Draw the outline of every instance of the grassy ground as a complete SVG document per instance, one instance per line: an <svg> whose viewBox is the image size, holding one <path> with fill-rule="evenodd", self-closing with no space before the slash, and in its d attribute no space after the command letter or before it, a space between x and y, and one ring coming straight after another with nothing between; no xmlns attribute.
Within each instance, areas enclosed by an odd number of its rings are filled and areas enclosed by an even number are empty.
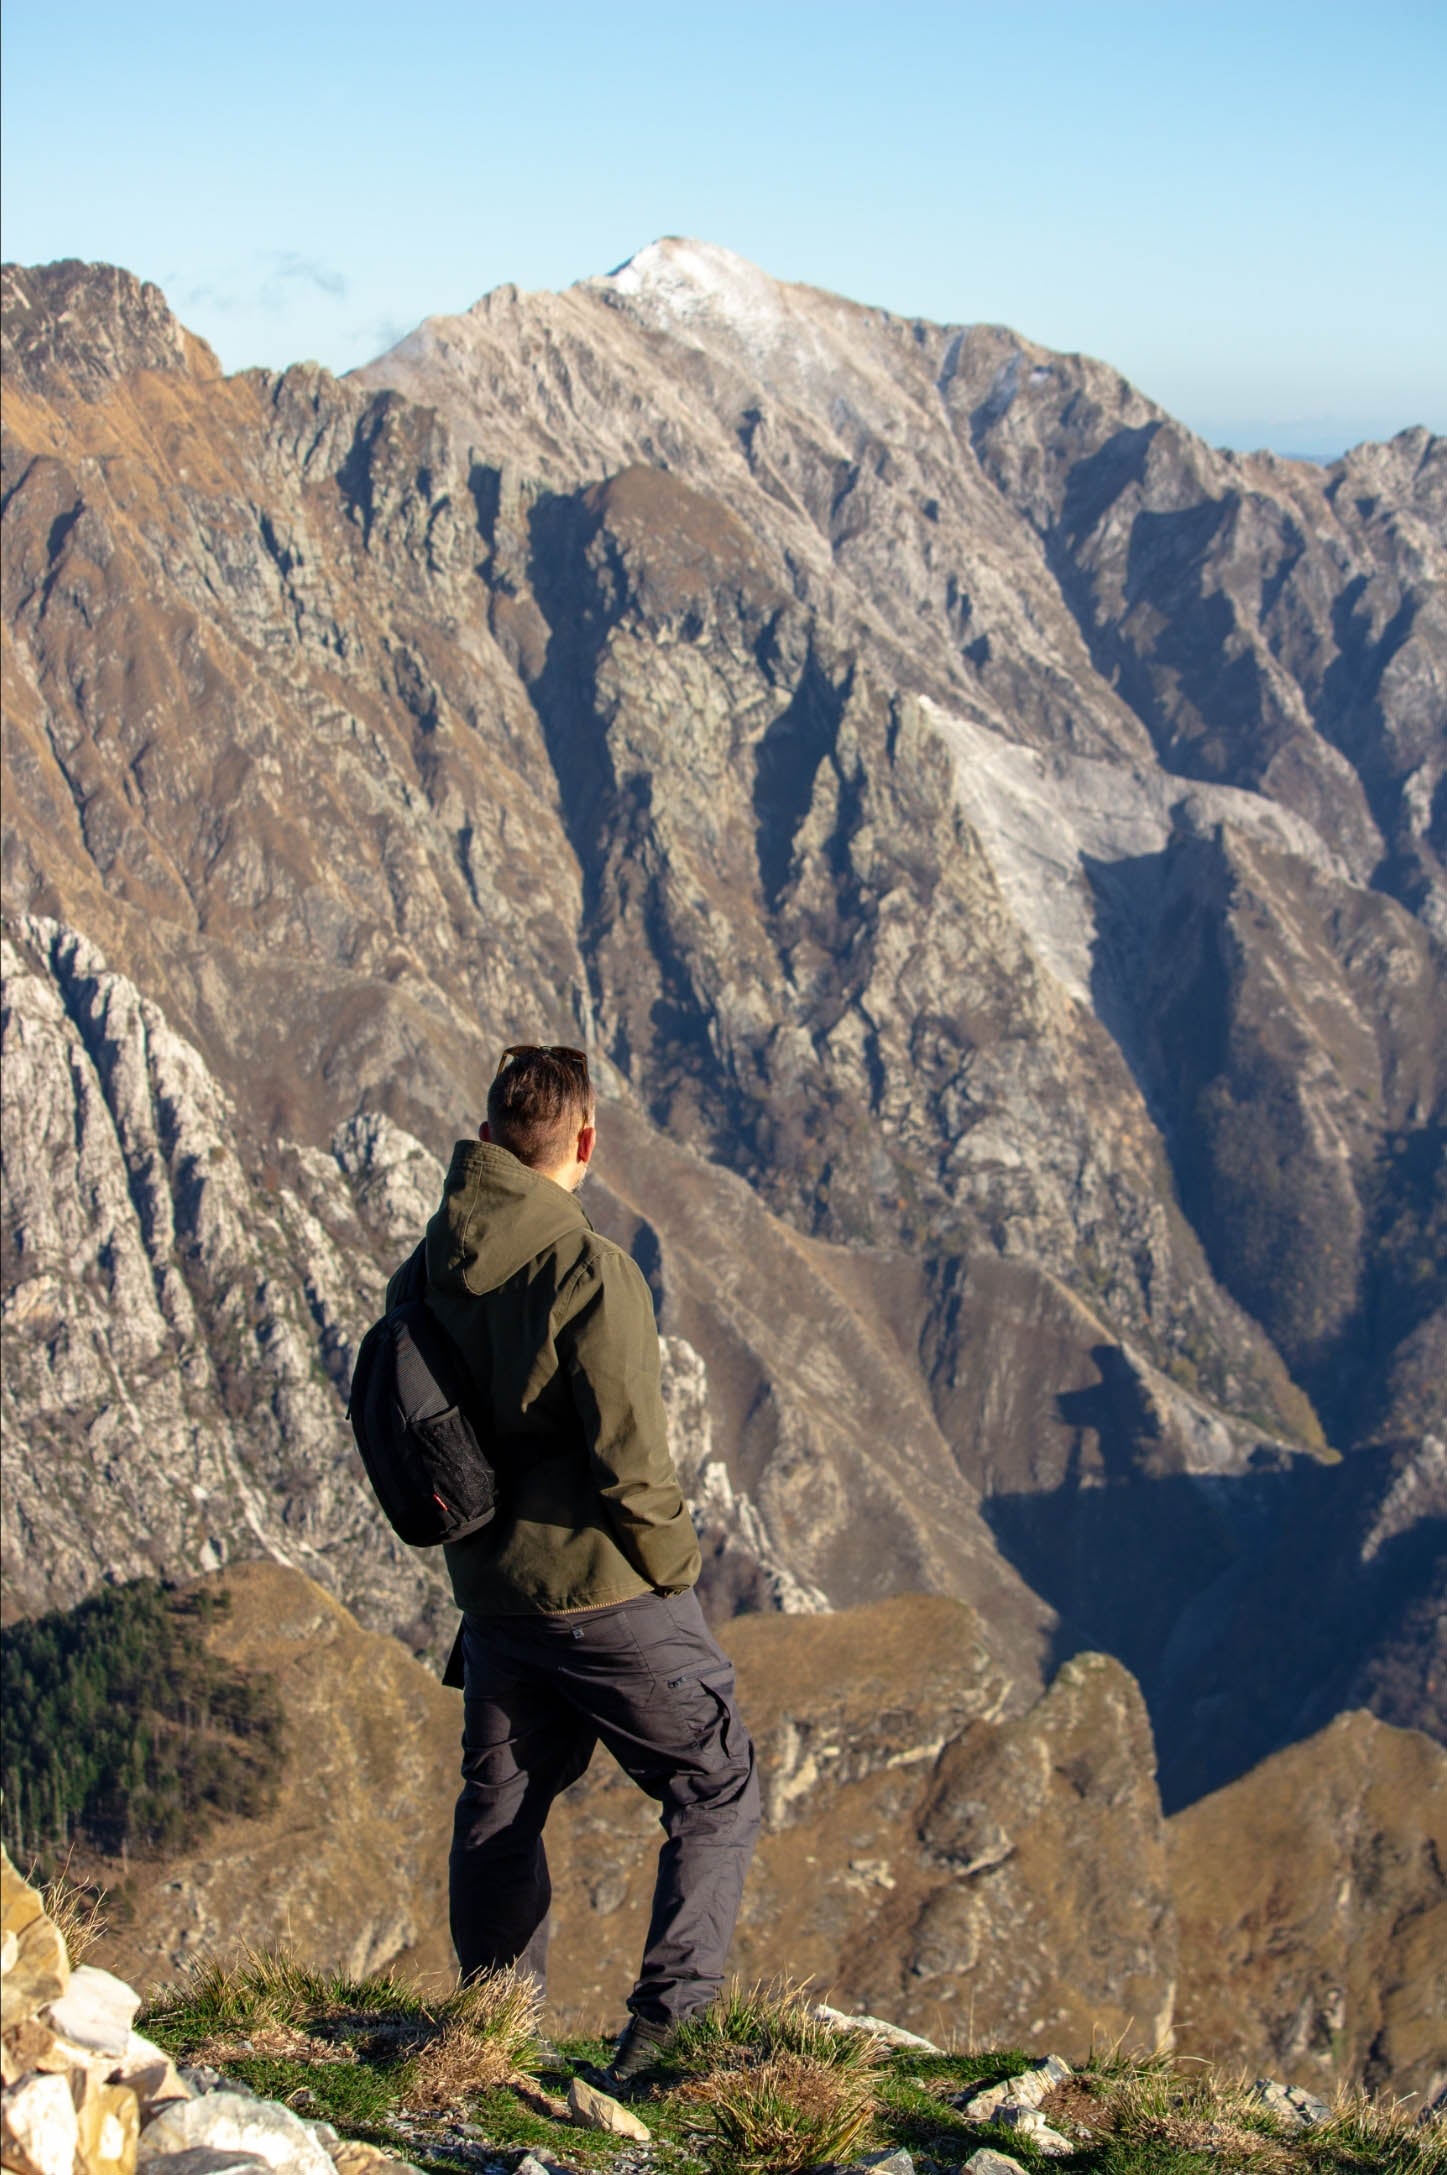
<svg viewBox="0 0 1447 2175"><path fill-rule="evenodd" d="M354 1981L270 1953L203 1968L150 2002L141 2027L184 2063L208 2063L260 2092L441 2175L493 2175L529 2147L562 2166L607 2175L786 2175L899 2145L909 2149L919 2175L950 2175L987 2143L1031 2168L1079 2175L1447 2175L1447 2136L1414 2130L1408 2112L1347 2098L1313 2131L1290 2130L1251 2100L1247 2086L1197 2064L1100 2058L1056 2091L1043 2110L1078 2146L1068 2158L1047 2159L1013 2130L971 2122L952 2102L1029 2064L1016 2050L924 2056L820 2025L800 1990L732 1990L714 2013L677 2034L657 2081L632 2104L654 2135L651 2148L623 2144L569 2125L560 2104L573 2075L608 2058L601 2039L542 2044L536 2001L509 1973L430 2003L387 1974Z"/></svg>

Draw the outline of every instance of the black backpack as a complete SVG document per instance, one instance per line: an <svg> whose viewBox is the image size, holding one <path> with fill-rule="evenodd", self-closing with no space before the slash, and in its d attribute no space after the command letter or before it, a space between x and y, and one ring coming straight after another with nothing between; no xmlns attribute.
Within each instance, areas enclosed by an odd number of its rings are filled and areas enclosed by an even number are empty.
<svg viewBox="0 0 1447 2175"><path fill-rule="evenodd" d="M420 1298L410 1298L389 1309L364 1335L355 1362L348 1413L365 1468L382 1508L400 1539L414 1547L463 1539L495 1517L498 1477L468 1410L476 1394L456 1346Z"/></svg>

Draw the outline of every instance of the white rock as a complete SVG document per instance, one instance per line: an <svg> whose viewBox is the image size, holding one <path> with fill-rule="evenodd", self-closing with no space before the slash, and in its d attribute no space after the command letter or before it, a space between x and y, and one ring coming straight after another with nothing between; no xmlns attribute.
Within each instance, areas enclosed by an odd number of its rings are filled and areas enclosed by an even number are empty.
<svg viewBox="0 0 1447 2175"><path fill-rule="evenodd" d="M572 2121L579 2126L642 2142L650 2139L651 2133L646 2124L609 2095L574 2077L569 2087L568 2104Z"/></svg>
<svg viewBox="0 0 1447 2175"><path fill-rule="evenodd" d="M67 1991L42 2013L59 2036L90 2052L123 2057L130 2040L134 2018L140 2006L140 1997L130 1986L109 1972L86 1964L73 1970Z"/></svg>
<svg viewBox="0 0 1447 2175"><path fill-rule="evenodd" d="M1300 2087L1289 2087L1271 2079L1258 2079L1252 2087L1252 2097L1268 2112L1288 2122L1294 2122L1301 2127L1313 2127L1327 2119L1331 2109L1324 2100Z"/></svg>
<svg viewBox="0 0 1447 2175"><path fill-rule="evenodd" d="M1007 2102L995 2111L994 2120L1027 2136L1038 2151L1050 2156L1069 2155L1075 2148L1071 2141L1051 2127L1040 2109L1015 2102Z"/></svg>
<svg viewBox="0 0 1447 2175"><path fill-rule="evenodd" d="M68 2080L62 2075L31 2074L3 2092L3 2165L21 2175L72 2175L79 2133L77 2115Z"/></svg>
<svg viewBox="0 0 1447 2175"><path fill-rule="evenodd" d="M1049 2092L1073 2074L1070 2065L1061 2057L1051 2054L1019 2075L1004 2079L963 2101L956 2102L971 2119L982 2122L994 2119L996 2110L1008 2104L1029 2108L1037 2107Z"/></svg>
<svg viewBox="0 0 1447 2175"><path fill-rule="evenodd" d="M166 2102L193 2096L170 2058L161 2048L142 2035L131 2030L123 2054L107 2069L107 2081L125 2083L134 2091L141 2105L143 2118Z"/></svg>
<svg viewBox="0 0 1447 2175"><path fill-rule="evenodd" d="M961 2175L1025 2175L1025 2171L1017 2160L992 2148L985 2147L977 2150L963 2166Z"/></svg>
<svg viewBox="0 0 1447 2175"><path fill-rule="evenodd" d="M813 2013L815 2017L840 2029L853 2029L866 2033L888 2045L911 2048L936 2055L943 2051L936 2044L893 2023L865 2014L849 2014L823 2003L814 2005Z"/></svg>
<svg viewBox="0 0 1447 2175"><path fill-rule="evenodd" d="M229 2091L216 2091L196 2099L171 2102L147 2125L140 2135L138 2166L145 2168L161 2156L200 2147L216 2151L254 2155L282 2175L334 2175L331 2157L303 2120L281 2104ZM179 2171L157 2169L157 2175L179 2175Z"/></svg>

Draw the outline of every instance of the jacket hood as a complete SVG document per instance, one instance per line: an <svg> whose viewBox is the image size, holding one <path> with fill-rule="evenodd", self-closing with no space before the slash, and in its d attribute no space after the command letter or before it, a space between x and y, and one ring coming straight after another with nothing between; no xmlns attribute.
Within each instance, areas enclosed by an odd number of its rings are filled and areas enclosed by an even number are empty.
<svg viewBox="0 0 1447 2175"><path fill-rule="evenodd" d="M427 1278L433 1285L460 1278L472 1294L493 1290L566 1235L592 1229L576 1197L496 1144L465 1140L455 1144L440 1207L427 1227Z"/></svg>

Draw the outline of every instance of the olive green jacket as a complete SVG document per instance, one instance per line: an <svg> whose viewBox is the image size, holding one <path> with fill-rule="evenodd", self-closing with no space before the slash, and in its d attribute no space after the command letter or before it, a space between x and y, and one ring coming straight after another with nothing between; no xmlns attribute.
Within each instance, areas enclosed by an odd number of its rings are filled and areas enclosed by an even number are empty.
<svg viewBox="0 0 1447 2175"><path fill-rule="evenodd" d="M487 1527L444 1550L459 1607L482 1615L567 1612L623 1601L648 1590L681 1591L697 1580L701 1557L670 1453L659 1386L659 1348L651 1292L630 1255L595 1232L574 1196L496 1144L463 1141L455 1146L441 1201L420 1246L388 1284L388 1307L413 1294L424 1267L426 1303L459 1347L477 1388L477 1416L499 1475L499 1512Z"/></svg>

